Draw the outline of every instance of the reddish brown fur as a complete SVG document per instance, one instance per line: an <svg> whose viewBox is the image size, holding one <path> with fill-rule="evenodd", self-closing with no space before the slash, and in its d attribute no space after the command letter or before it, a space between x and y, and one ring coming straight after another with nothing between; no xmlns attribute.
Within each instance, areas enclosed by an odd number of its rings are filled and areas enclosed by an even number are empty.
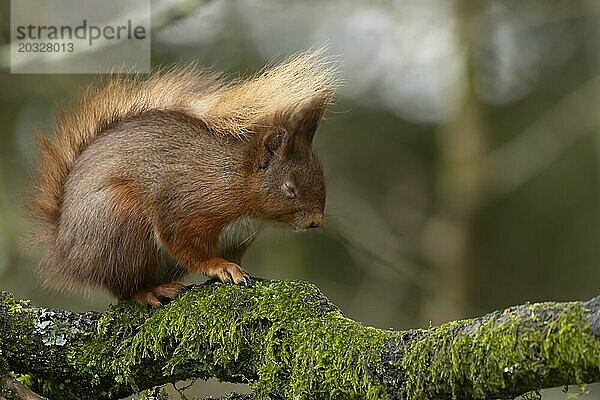
<svg viewBox="0 0 600 400"><path fill-rule="evenodd" d="M190 270L238 283L245 281L246 275L238 264L248 243L235 241L219 250L227 259L216 254L216 248L223 240L223 227L247 217L281 222L301 229L321 225L326 191L320 164L311 147L312 137L324 110L332 95L334 70L321 56L322 50L299 55L248 80L227 84L215 75L188 67L155 72L146 79L116 77L104 84L89 87L72 110L59 114L53 136L39 135L40 159L29 204L33 214L47 229L38 236L48 247L40 269L46 284L66 289L101 286L119 298L132 298L156 307L160 304L157 297L172 297L183 288L171 282Z"/></svg>

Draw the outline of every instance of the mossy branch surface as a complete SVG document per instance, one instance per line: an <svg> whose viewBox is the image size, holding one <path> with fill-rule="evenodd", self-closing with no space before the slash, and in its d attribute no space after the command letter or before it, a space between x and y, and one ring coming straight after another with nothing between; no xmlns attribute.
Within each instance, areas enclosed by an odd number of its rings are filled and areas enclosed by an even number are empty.
<svg viewBox="0 0 600 400"><path fill-rule="evenodd" d="M17 376L21 382L50 399L108 399L121 398L154 386L185 379L214 377L223 381L250 383L254 399L476 399L513 396L541 388L600 381L600 297L585 302L527 304L492 313L477 319L452 322L428 329L397 331L376 329L347 318L311 283L292 281L257 281L252 287L208 283L194 287L161 309L153 311L131 302L120 302L103 313L79 313L33 307L26 301L18 301L8 293L0 292L0 375L7 372Z"/></svg>

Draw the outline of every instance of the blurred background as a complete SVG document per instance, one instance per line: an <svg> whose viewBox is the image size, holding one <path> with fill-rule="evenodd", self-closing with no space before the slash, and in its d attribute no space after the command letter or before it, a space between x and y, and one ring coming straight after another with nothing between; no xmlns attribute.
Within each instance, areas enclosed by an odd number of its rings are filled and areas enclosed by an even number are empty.
<svg viewBox="0 0 600 400"><path fill-rule="evenodd" d="M254 0L172 1L153 1L152 65L197 62L236 76L247 76L267 63L312 46L328 43L328 53L339 57L344 85L316 135L315 146L323 161L328 185L327 219L323 229L299 234L270 230L263 234L245 257L245 266L252 275L278 279L311 280L351 318L382 328L414 328L477 315L514 304L538 301L584 300L600 293L600 2L596 0L526 0L262 1ZM2 1L0 28L0 287L37 305L82 310L104 310L112 300L101 292L90 297L52 293L41 288L34 272L40 250L23 246L21 237L35 226L23 215L22 198L35 155L33 129L51 127L56 104L69 104L84 85L98 77L91 75L15 75L9 73L9 3ZM231 389L201 382L193 387L200 394L214 394ZM544 393L544 399L565 398L569 395L556 390ZM600 399L598 387L591 386L587 399Z"/></svg>

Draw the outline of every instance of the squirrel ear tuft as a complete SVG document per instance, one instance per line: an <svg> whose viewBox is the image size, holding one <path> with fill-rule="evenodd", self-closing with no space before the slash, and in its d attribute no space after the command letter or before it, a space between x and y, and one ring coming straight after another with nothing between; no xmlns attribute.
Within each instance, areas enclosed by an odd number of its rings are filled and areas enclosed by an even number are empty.
<svg viewBox="0 0 600 400"><path fill-rule="evenodd" d="M292 110L289 114L288 125L290 130L295 137L302 137L306 139L307 143L311 144L318 125L323 115L325 107L325 102L322 98L318 97L300 105L297 109Z"/></svg>
<svg viewBox="0 0 600 400"><path fill-rule="evenodd" d="M281 148L286 140L287 136L287 131L283 129L278 129L269 132L262 136L260 142L261 142L260 147L258 165L259 169L263 169L267 168L270 162L274 156L277 151Z"/></svg>

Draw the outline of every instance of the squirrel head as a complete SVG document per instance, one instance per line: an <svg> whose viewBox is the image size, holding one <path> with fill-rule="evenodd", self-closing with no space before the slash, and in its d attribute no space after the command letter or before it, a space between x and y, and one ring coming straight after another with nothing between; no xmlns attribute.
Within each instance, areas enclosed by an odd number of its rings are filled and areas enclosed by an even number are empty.
<svg viewBox="0 0 600 400"><path fill-rule="evenodd" d="M281 113L268 124L263 124L256 136L254 166L255 197L260 217L286 225L294 230L303 230L323 225L326 190L322 167L319 159L312 147L313 137L324 111L324 101L314 100L286 112Z"/></svg>

